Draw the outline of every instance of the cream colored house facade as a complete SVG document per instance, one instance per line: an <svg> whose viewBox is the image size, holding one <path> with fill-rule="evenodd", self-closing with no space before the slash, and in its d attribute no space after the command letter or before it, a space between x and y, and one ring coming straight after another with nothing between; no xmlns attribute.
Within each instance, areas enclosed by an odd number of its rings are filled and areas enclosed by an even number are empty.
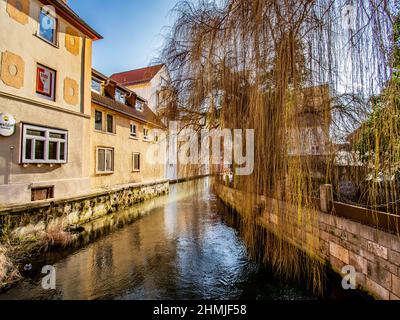
<svg viewBox="0 0 400 320"><path fill-rule="evenodd" d="M147 105L147 101L139 96L134 92L120 85L96 71L93 71L92 88L92 103L90 136L91 134L90 158L91 184L93 189L102 189L135 183L150 182L164 179L165 174L164 169L166 147L165 142L165 128L163 124Z"/></svg>
<svg viewBox="0 0 400 320"><path fill-rule="evenodd" d="M170 75L167 68L164 64L160 64L134 70L113 74L111 78L120 83L129 89L134 91L139 95L148 101L149 108L155 113L159 115L159 111L164 107L165 100L163 98L167 86L170 81ZM178 165L169 160L168 158L165 164L165 177L171 180L174 180L182 177L182 174L179 174ZM169 154L177 154L177 147L173 145L168 145ZM168 122L163 120L163 122L168 126Z"/></svg>
<svg viewBox="0 0 400 320"><path fill-rule="evenodd" d="M168 94L169 86L171 79L167 66L162 64L142 68L113 74L111 78L120 83L129 89L134 91L149 102L149 106L154 113L159 114L166 106ZM175 155L172 159L168 158L165 164L165 177L171 180L190 178L202 175L210 174L210 166L200 164L188 165L180 163L177 155L179 151L178 143L168 143L168 154ZM175 134L170 130L168 142L180 139L178 134ZM162 121L169 127L168 119ZM178 133L180 130L178 123Z"/></svg>
<svg viewBox="0 0 400 320"><path fill-rule="evenodd" d="M90 145L89 139L91 108L91 84L92 42L102 38L76 15L63 1L13 0L0 0L0 53L1 57L0 74L0 106L1 126L8 126L6 134L0 135L0 205L14 204L86 193L90 191L90 155L87 151ZM15 118L15 126L11 122Z"/></svg>

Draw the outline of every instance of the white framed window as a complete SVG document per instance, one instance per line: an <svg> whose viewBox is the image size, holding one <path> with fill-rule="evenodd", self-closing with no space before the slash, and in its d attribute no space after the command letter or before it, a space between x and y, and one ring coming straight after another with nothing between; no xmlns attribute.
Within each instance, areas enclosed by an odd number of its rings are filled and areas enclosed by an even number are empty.
<svg viewBox="0 0 400 320"><path fill-rule="evenodd" d="M40 64L37 64L36 81L36 92L39 96L52 101L55 101L55 93L56 75L56 71Z"/></svg>
<svg viewBox="0 0 400 320"><path fill-rule="evenodd" d="M57 33L58 23L57 19L50 11L46 10L42 7L39 14L39 22L37 35L42 39L47 42L54 45L57 45Z"/></svg>
<svg viewBox="0 0 400 320"><path fill-rule="evenodd" d="M135 123L131 123L130 126L130 136L134 138L138 137L137 136L137 125Z"/></svg>
<svg viewBox="0 0 400 320"><path fill-rule="evenodd" d="M106 117L106 132L109 133L113 133L111 134L115 133L114 118L114 116L110 114L107 114Z"/></svg>
<svg viewBox="0 0 400 320"><path fill-rule="evenodd" d="M132 162L133 172L140 172L141 166L141 157L140 153L133 153L132 158Z"/></svg>
<svg viewBox="0 0 400 320"><path fill-rule="evenodd" d="M149 133L149 129L145 128L143 128L143 140L149 141L150 140Z"/></svg>
<svg viewBox="0 0 400 320"><path fill-rule="evenodd" d="M102 94L102 81L98 79L94 78L92 78L91 85L91 89L94 93L95 92L99 94Z"/></svg>
<svg viewBox="0 0 400 320"><path fill-rule="evenodd" d="M99 131L108 133L113 134L115 134L115 129L116 125L115 120L115 116L111 114L108 114L104 112L97 110L95 110L94 121L95 131Z"/></svg>
<svg viewBox="0 0 400 320"><path fill-rule="evenodd" d="M97 155L97 161L96 172L99 174L109 174L114 172L114 148L98 147L96 151Z"/></svg>
<svg viewBox="0 0 400 320"><path fill-rule="evenodd" d="M115 94L115 100L124 104L126 104L126 98L125 93L118 89L116 89Z"/></svg>
<svg viewBox="0 0 400 320"><path fill-rule="evenodd" d="M142 101L137 99L135 105L136 110L143 112L144 108L144 102Z"/></svg>
<svg viewBox="0 0 400 320"><path fill-rule="evenodd" d="M23 124L22 133L22 139L21 162L24 164L63 164L67 163L68 147L68 132L64 130L54 129L32 125L27 124Z"/></svg>

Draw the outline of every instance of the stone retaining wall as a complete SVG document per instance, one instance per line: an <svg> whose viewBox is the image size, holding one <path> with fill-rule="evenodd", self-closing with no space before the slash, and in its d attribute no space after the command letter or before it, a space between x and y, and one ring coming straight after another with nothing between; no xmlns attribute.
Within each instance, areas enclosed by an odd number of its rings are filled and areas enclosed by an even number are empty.
<svg viewBox="0 0 400 320"><path fill-rule="evenodd" d="M356 282L360 289L369 293L378 299L389 300L400 300L400 239L397 235L391 234L363 224L319 211L317 213L318 220L311 227L316 229L313 234L302 232L296 234L293 230L299 230L298 219L294 212L294 216L291 220L293 225L286 228L279 228L279 235L305 252L313 245L317 247L311 252L331 266L334 271L340 274L343 267L349 265L354 266L357 272ZM240 213L244 197L243 193L222 185L217 185L214 190L222 200ZM269 231L273 233L278 230L279 217L267 209L278 205L277 199L264 199L264 208L259 222ZM290 212L289 204L279 203L279 208L287 208ZM281 230L291 230L285 234Z"/></svg>
<svg viewBox="0 0 400 320"><path fill-rule="evenodd" d="M0 209L0 233L10 235L11 233L14 237L23 238L33 236L48 229L52 225L61 225L65 228L71 227L74 228L91 221L149 199L169 193L169 180L163 180L154 182L125 185L106 190L100 191L87 195L51 201L36 202L22 206L16 206Z"/></svg>

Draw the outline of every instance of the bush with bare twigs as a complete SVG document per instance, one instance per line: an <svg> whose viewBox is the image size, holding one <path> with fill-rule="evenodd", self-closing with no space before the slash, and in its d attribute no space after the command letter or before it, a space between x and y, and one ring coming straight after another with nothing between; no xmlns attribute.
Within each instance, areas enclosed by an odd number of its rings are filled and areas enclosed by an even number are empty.
<svg viewBox="0 0 400 320"><path fill-rule="evenodd" d="M12 261L8 256L9 251L4 245L0 245L0 288L1 288L19 279L21 276L17 268Z"/></svg>

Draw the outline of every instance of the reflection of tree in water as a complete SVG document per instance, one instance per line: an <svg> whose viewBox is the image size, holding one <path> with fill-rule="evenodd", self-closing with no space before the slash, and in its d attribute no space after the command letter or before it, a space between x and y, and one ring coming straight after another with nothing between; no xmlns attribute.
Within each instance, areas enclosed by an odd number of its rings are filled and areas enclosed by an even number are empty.
<svg viewBox="0 0 400 320"><path fill-rule="evenodd" d="M175 203L165 200L165 205L151 210L150 214L141 218L119 230L115 230L111 233L65 256L55 253L52 261L50 252L46 263L55 264L57 271L57 293L40 290L41 274L36 283L24 282L24 285L11 291L6 297L65 299L202 299L208 298L225 299L236 299L242 296L253 298L260 296L266 298L279 299L278 293L282 291L285 297L296 299L311 296L292 286L282 286L281 281L276 281L268 274L259 277L254 274L258 272L255 264L249 261L245 246L237 231L228 223L229 215L221 214L217 207L216 198L207 191L201 191L198 197L192 201L184 196ZM176 223L166 223L166 215ZM257 281L262 278L265 284ZM186 189L180 188L182 192Z"/></svg>
<svg viewBox="0 0 400 320"><path fill-rule="evenodd" d="M94 269L93 271L97 274L101 276L101 277L110 273L112 269L114 263L113 262L113 249L111 245L109 244L104 244L100 243L96 248L94 255L94 266L93 264Z"/></svg>

